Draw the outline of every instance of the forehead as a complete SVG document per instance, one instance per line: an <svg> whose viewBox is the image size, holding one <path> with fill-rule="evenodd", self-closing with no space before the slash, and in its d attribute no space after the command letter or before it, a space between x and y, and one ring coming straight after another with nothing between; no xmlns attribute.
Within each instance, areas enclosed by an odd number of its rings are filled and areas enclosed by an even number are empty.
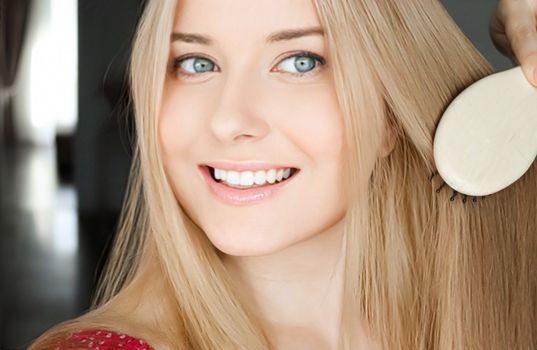
<svg viewBox="0 0 537 350"><path fill-rule="evenodd" d="M313 0L178 0L173 28L175 32L182 32L206 34L216 40L220 38L235 38L240 41L254 42L264 42L268 34L279 30L321 27Z"/></svg>

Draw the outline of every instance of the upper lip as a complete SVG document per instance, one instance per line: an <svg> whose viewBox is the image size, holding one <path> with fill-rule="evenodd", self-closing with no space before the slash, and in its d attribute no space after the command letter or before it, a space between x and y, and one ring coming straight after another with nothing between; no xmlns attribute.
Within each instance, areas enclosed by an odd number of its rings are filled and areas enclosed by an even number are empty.
<svg viewBox="0 0 537 350"><path fill-rule="evenodd" d="M236 162L228 161L217 161L201 164L211 167L225 170L244 171L253 170L251 171L264 170L286 168L292 168L296 169L298 168L287 165L283 165L265 162L255 161Z"/></svg>

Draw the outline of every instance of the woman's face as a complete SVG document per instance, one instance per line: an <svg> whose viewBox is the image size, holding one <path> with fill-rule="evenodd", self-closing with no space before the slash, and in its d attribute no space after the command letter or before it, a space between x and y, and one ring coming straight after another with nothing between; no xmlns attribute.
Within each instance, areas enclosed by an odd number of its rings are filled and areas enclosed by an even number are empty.
<svg viewBox="0 0 537 350"><path fill-rule="evenodd" d="M203 229L212 243L220 250L229 255L262 255L275 252L328 230L344 217L346 209L342 184L343 140L342 120L327 59L328 52L314 5L311 0L183 0L178 2L173 31L168 70L159 120L159 137L165 169L177 199L193 221ZM217 168L216 175L221 178L224 169L226 181L212 179L212 168ZM306 30L302 35L290 35L287 30ZM246 189L232 188L241 180ZM281 175L290 177L278 182Z"/></svg>

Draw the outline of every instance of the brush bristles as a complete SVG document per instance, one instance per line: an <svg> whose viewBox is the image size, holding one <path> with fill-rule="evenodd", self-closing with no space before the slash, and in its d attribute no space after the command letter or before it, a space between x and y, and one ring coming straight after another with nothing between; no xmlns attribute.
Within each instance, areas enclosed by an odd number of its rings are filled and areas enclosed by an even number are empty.
<svg viewBox="0 0 537 350"><path fill-rule="evenodd" d="M431 182L438 174L438 178L442 179L442 183L435 191L436 193L440 193L443 187L445 187L447 184L441 177L437 171L436 171L431 174L431 175L429 179ZM451 198L450 196L450 201L454 201L456 197L456 196L460 193L455 190L451 189L453 192ZM463 196L462 203L466 203L468 196L469 195L461 194L462 198ZM472 202L477 202L477 200L478 196L473 196ZM484 200L486 196L481 196L482 200ZM446 187L450 188L449 185Z"/></svg>

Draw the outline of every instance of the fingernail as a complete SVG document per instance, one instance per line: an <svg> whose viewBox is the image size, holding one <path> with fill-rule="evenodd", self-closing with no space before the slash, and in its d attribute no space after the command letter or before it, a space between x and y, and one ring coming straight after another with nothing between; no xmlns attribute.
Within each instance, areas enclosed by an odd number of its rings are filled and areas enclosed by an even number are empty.
<svg viewBox="0 0 537 350"><path fill-rule="evenodd" d="M535 67L532 66L527 68L526 69L526 75L528 82L534 86L537 86L537 69L536 71Z"/></svg>
<svg viewBox="0 0 537 350"><path fill-rule="evenodd" d="M526 62L528 71L528 77L531 83L535 86L537 86L537 69L534 68L537 67L537 53L533 53L528 59Z"/></svg>
<svg viewBox="0 0 537 350"><path fill-rule="evenodd" d="M535 68L531 67L527 67L529 68L526 68L526 76L530 82L531 83L533 83L533 81L535 78Z"/></svg>

